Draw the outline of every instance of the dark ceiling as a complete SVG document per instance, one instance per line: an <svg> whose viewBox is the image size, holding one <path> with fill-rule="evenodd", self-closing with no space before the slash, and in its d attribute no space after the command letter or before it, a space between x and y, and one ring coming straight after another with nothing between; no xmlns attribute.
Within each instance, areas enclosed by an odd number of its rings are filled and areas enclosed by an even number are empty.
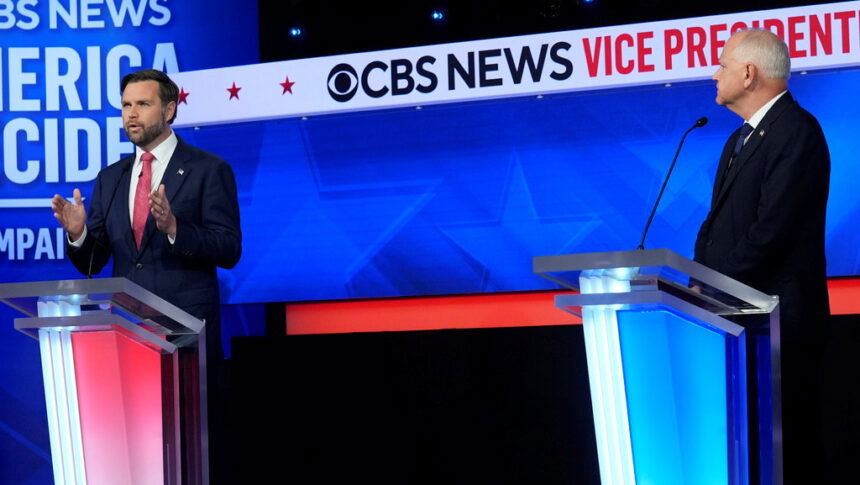
<svg viewBox="0 0 860 485"><path fill-rule="evenodd" d="M540 0L524 1L502 0L434 1L421 0L400 2L321 0L260 1L260 60L264 62L423 45L641 22L831 2L809 2L785 0L709 1L676 2L664 0ZM436 9L446 14L444 21L432 21L431 14ZM301 37L292 37L289 32L294 26L302 29Z"/></svg>

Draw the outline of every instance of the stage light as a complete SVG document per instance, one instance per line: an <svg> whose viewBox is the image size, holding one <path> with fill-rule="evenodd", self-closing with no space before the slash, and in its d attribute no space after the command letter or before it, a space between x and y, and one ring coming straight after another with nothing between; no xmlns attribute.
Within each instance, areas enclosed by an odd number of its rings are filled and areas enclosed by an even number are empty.
<svg viewBox="0 0 860 485"><path fill-rule="evenodd" d="M289 35L293 37L298 37L302 35L302 29L298 27L294 27L289 30Z"/></svg>
<svg viewBox="0 0 860 485"><path fill-rule="evenodd" d="M445 17L444 12L443 12L439 10L434 10L431 14L431 18L435 21L440 21L444 19Z"/></svg>

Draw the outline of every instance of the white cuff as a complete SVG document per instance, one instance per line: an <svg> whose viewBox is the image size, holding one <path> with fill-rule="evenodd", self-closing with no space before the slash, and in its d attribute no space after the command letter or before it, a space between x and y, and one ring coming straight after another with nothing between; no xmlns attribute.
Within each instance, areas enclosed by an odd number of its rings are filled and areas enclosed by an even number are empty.
<svg viewBox="0 0 860 485"><path fill-rule="evenodd" d="M83 244L84 241L87 234L87 228L85 224L81 236L75 241L71 241L70 236L67 232L67 239L69 243L70 246L76 248L80 248Z"/></svg>

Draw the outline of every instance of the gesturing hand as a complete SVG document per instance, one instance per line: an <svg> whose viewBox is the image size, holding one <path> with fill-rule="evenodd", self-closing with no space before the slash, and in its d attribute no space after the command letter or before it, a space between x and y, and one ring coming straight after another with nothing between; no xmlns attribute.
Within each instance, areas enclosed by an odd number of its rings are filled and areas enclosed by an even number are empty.
<svg viewBox="0 0 860 485"><path fill-rule="evenodd" d="M58 194L55 194L52 200L52 205L53 215L67 232L73 242L81 237L86 221L86 211L83 204L80 190L76 188L73 192L73 197L74 203L70 202Z"/></svg>
<svg viewBox="0 0 860 485"><path fill-rule="evenodd" d="M156 191L153 191L149 196L150 211L156 222L157 228L161 231L167 234L172 238L175 238L176 230L176 219L171 210L170 205L165 193L165 185L161 184Z"/></svg>

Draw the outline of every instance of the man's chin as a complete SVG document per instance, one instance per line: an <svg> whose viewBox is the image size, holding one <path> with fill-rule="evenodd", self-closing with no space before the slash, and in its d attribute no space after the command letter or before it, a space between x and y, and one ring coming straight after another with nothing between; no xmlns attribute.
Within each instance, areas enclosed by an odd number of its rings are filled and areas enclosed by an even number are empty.
<svg viewBox="0 0 860 485"><path fill-rule="evenodd" d="M137 144L143 134L140 132L131 133L128 129L124 129L127 139L133 143L133 144Z"/></svg>
<svg viewBox="0 0 860 485"><path fill-rule="evenodd" d="M152 142L156 137L151 137L144 131L140 131L139 133L133 134L126 132L127 137L130 142L136 146L144 146Z"/></svg>

